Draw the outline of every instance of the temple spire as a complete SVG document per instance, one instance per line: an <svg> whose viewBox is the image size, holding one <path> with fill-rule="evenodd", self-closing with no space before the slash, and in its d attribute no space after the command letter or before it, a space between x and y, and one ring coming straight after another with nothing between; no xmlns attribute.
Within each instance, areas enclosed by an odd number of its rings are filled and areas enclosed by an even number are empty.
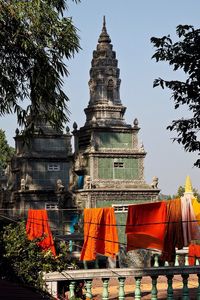
<svg viewBox="0 0 200 300"><path fill-rule="evenodd" d="M103 25L101 34L100 34L98 42L101 43L111 43L111 40L107 32L106 25L106 20L104 15L103 17Z"/></svg>
<svg viewBox="0 0 200 300"><path fill-rule="evenodd" d="M185 186L185 191L184 195L188 195L188 194L193 196L193 192L191 180L189 176L186 177Z"/></svg>
<svg viewBox="0 0 200 300"><path fill-rule="evenodd" d="M106 20L104 15L103 18L103 30L106 30Z"/></svg>
<svg viewBox="0 0 200 300"><path fill-rule="evenodd" d="M92 124L105 126L112 125L125 125L124 118L123 118L126 108L122 105L120 97L120 71L118 67L118 62L116 58L116 54L111 43L111 39L107 32L105 15L103 18L103 24L96 48L93 52L93 56L91 64L89 86L90 94L90 98L88 106L85 110L86 116L86 124L88 125Z"/></svg>

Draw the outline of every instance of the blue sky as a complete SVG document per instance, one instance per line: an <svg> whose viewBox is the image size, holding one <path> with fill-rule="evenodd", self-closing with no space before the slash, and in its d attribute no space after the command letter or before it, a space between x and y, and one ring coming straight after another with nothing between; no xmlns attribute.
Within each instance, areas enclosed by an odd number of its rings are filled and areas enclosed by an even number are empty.
<svg viewBox="0 0 200 300"><path fill-rule="evenodd" d="M172 142L175 133L165 130L173 119L189 115L187 109L175 110L170 95L170 91L153 88L153 80L158 77L169 79L181 79L183 76L181 72L173 72L167 64L157 63L151 58L155 50L149 40L153 36L159 37L169 34L176 39L175 30L178 24L190 24L200 28L200 20L199 16L200 4L199 0L178 0L174 1L144 0L137 1L133 0L83 0L77 5L69 1L69 8L67 15L72 16L74 23L79 30L80 41L82 49L73 59L67 62L70 75L65 81L65 90L70 99L69 105L70 115L70 121L69 125L71 129L75 120L79 127L84 125L85 119L84 109L87 105L89 100L89 91L88 87L89 73L93 51L96 47L98 38L101 31L103 14L106 18L107 30L111 38L113 46L117 56L122 81L121 86L121 101L127 108L125 118L127 123L132 124L134 119L138 118L141 129L139 133L139 141L143 142L147 155L145 159L145 179L147 183L151 183L152 177L156 175L159 179L159 187L162 193L169 194L175 193L180 185L184 185L186 176L190 176L194 187L200 191L200 170L192 166L197 158L197 154L186 153L181 145ZM7 116L0 119L0 126L5 132L10 145L14 145L13 137L16 129L16 116Z"/></svg>

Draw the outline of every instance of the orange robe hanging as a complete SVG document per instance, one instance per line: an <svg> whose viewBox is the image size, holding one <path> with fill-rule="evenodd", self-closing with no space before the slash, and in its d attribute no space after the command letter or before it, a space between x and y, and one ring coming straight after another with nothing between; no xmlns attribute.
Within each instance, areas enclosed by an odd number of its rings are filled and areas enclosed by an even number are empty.
<svg viewBox="0 0 200 300"><path fill-rule="evenodd" d="M43 237L45 238L37 244L44 250L48 250L51 249L52 253L55 257L56 254L52 235L48 221L48 217L47 212L46 210L37 210L29 209L28 212L28 217L26 226L26 230L28 237L29 240L31 240Z"/></svg>
<svg viewBox="0 0 200 300"><path fill-rule="evenodd" d="M110 207L111 208L94 208L84 209L84 244L82 249L81 254L80 260L95 260L98 253L106 256L115 257L119 250L118 237L116 225L116 221L114 211L114 209Z"/></svg>
<svg viewBox="0 0 200 300"><path fill-rule="evenodd" d="M166 202L153 202L149 203L134 205L130 205L128 208L128 213L126 226L127 242L127 251L138 249L155 249L162 250L163 248L164 236L166 224Z"/></svg>
<svg viewBox="0 0 200 300"><path fill-rule="evenodd" d="M195 265L196 259L200 260L200 245L196 245L195 243L191 243L189 246L188 253L188 258L189 264L190 266Z"/></svg>

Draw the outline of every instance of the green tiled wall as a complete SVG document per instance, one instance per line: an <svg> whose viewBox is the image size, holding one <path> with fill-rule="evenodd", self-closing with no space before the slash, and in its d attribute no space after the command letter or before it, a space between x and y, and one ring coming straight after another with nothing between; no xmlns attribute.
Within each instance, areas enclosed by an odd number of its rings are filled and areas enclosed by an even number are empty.
<svg viewBox="0 0 200 300"><path fill-rule="evenodd" d="M122 212L124 213L115 213L117 226L119 242L122 243L126 243L126 236L125 232L127 216L127 212ZM113 205L111 204L115 204L115 200L111 201L97 201L97 207L109 207ZM128 200L127 203L131 204L129 203L133 202L134 204L134 200L132 201ZM126 202L127 201L123 201L123 204L126 204Z"/></svg>
<svg viewBox="0 0 200 300"><path fill-rule="evenodd" d="M100 148L132 148L132 134L130 133L119 133L111 132L113 133L107 132L100 132L102 133L98 133L99 141L100 141L99 144Z"/></svg>
<svg viewBox="0 0 200 300"><path fill-rule="evenodd" d="M32 178L33 182L33 184L35 184L43 186L50 186L55 187L55 186L57 179L61 179L63 183L66 187L68 186L69 178L69 173L70 165L69 163L61 162L55 163L59 165L60 169L59 171L48 171L48 164L52 162L46 162L34 161L29 163L29 174Z"/></svg>
<svg viewBox="0 0 200 300"><path fill-rule="evenodd" d="M99 158L98 161L98 177L101 179L121 179L126 180L137 179L139 175L138 170L139 170L138 163L138 159L130 158L120 158L116 159L112 158ZM124 166L123 168L118 167L114 167L114 162L121 162L125 165Z"/></svg>

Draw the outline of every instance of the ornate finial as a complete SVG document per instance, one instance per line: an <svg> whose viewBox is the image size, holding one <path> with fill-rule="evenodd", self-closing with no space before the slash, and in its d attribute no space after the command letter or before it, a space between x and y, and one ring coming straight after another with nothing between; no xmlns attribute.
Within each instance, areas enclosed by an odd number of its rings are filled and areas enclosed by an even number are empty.
<svg viewBox="0 0 200 300"><path fill-rule="evenodd" d="M137 118L135 118L133 122L134 126L134 127L138 127L138 125L139 123Z"/></svg>
<svg viewBox="0 0 200 300"><path fill-rule="evenodd" d="M73 128L76 132L78 126L76 122L74 122L73 124Z"/></svg>
<svg viewBox="0 0 200 300"><path fill-rule="evenodd" d="M106 20L104 15L103 18L103 24L102 31L98 40L99 43L111 43L111 40L107 32L106 25Z"/></svg>
<svg viewBox="0 0 200 300"><path fill-rule="evenodd" d="M69 134L70 132L70 130L69 126L66 126L66 133Z"/></svg>
<svg viewBox="0 0 200 300"><path fill-rule="evenodd" d="M19 136L19 129L17 127L15 131L17 137L18 134Z"/></svg>
<svg viewBox="0 0 200 300"><path fill-rule="evenodd" d="M193 193L192 189L192 185L191 180L189 176L186 177L185 186L185 193Z"/></svg>
<svg viewBox="0 0 200 300"><path fill-rule="evenodd" d="M104 15L103 17L103 29L107 30L106 29L106 20Z"/></svg>

